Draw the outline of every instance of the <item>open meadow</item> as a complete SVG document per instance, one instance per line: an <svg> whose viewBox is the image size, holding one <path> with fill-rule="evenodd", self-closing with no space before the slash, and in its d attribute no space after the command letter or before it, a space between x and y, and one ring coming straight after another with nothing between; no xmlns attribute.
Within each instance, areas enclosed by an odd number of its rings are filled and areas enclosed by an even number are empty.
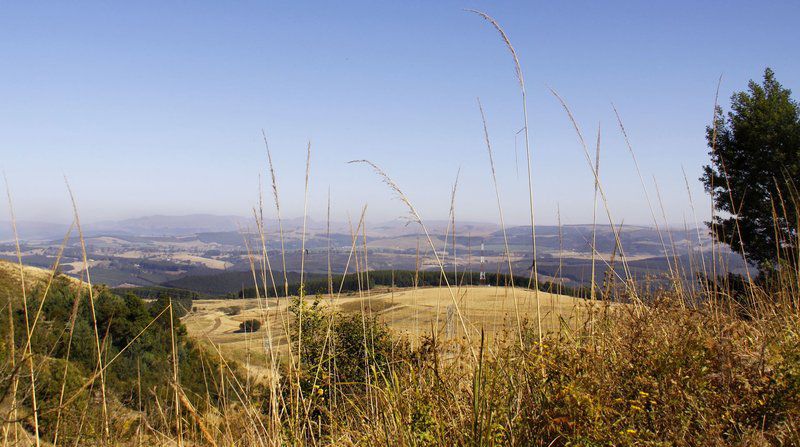
<svg viewBox="0 0 800 447"><path fill-rule="evenodd" d="M257 370L263 365L267 355L264 347L271 345L280 356L286 356L287 335L284 328L296 325L296 316L289 311L289 305L296 297L272 299L266 301L255 299L203 299L194 301L192 309L182 320L190 335L203 342L212 343L225 355ZM323 306L345 314L374 315L399 337L407 338L418 345L421 337L434 337L447 340L464 338L464 332L448 289L444 287L423 288L365 293L361 296L351 294L332 299L323 296L305 298L306 303L318 300ZM528 324L537 320L537 308L534 292L529 289L497 286L452 287L459 309L474 340L479 340L479 335L483 330L487 342L493 342L497 337L508 338L510 329L515 328L518 309L521 321ZM592 302L587 300L539 291L543 330L556 333L561 325L570 328L585 323L587 311ZM260 331L251 333L240 330L240 324L253 318L263 322Z"/></svg>

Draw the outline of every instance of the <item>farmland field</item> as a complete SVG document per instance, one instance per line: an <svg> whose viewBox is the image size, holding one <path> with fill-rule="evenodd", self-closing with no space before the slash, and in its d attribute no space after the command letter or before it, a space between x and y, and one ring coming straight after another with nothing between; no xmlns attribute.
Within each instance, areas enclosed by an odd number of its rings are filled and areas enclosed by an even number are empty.
<svg viewBox="0 0 800 447"><path fill-rule="evenodd" d="M265 350L260 347L262 343L269 345L268 336L272 334L272 345L278 355L286 355L285 322L292 318L288 308L290 300L283 298L279 302L272 297L265 309L263 300L249 299L219 299L195 300L192 309L183 320L190 334L201 341L214 344L226 357L241 361L254 369L265 360ZM464 333L449 291L445 286L380 292L362 296L352 295L333 299L321 298L321 304L331 306L343 313L374 313L395 332L408 337L414 343L421 337L432 333L433 327L437 327L437 336L446 338L463 337ZM520 288L475 286L452 289L466 324L475 340L482 329L488 341L502 336L504 331L515 328L515 296L521 319L535 324L537 307L533 291ZM587 310L589 301L551 293L539 292L543 331L556 330L559 324L575 325L580 320L581 312ZM255 333L239 332L239 323L250 319L257 319L264 322L260 331ZM306 298L310 302L315 298Z"/></svg>

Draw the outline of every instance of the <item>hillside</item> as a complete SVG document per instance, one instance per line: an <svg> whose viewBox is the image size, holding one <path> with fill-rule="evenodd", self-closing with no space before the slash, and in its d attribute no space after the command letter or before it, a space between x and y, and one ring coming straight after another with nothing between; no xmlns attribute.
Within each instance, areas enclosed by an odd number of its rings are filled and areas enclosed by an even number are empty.
<svg viewBox="0 0 800 447"><path fill-rule="evenodd" d="M19 264L0 259L0 296L3 301L7 297L18 297L21 291ZM50 279L52 275L52 271L41 268L23 265L23 276L25 280L26 290L30 290L38 286L46 284ZM77 279L63 275L59 275L77 284L79 282Z"/></svg>
<svg viewBox="0 0 800 447"><path fill-rule="evenodd" d="M18 265L0 260L0 292L11 300L11 310L0 313L0 411L7 415L11 406L8 391L15 388L20 424L3 425L3 438L7 440L30 438L38 431L42 441L52 442L57 432L64 444L99 445L103 435L103 424L85 427L82 420L84 416L96 422L105 418L109 421L108 431L116 437L132 437L131 426L136 421L160 411L159 402L173 396L170 385L161 380L177 369L188 378L201 376L203 366L216 365L216 358L210 357L187 336L185 328L171 317L180 315L189 305L185 301L161 299L145 301L131 294L120 296L103 287L97 287L91 302L88 293L75 286L79 281L59 274L44 299L41 293L28 293L27 313L22 305ZM24 266L25 286L31 291L46 284L52 275L52 271ZM188 380L182 386L196 406L201 404L194 397L205 391L199 380ZM38 420L33 420L30 389L31 376L27 371L34 371ZM30 345L31 355L22 355L27 351L27 325L31 328ZM104 371L102 381L97 372L98 358L102 358ZM63 403L64 413L52 411ZM205 397L216 400L215 390ZM176 365L173 361L178 352L180 357Z"/></svg>

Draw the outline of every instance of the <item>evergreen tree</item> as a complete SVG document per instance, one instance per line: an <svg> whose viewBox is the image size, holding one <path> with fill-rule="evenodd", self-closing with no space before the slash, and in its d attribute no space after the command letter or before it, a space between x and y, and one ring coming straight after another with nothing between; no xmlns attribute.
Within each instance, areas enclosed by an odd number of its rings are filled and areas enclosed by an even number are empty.
<svg viewBox="0 0 800 447"><path fill-rule="evenodd" d="M791 91L781 86L771 69L766 68L762 85L750 80L747 91L735 93L731 99L731 111L725 116L720 108L716 109L715 126L707 128L707 139L710 149L711 164L705 166L701 180L712 197L715 208L723 213L715 215L708 225L717 240L727 244L735 251L744 255L749 262L757 263L762 271L776 267L780 262L797 263L798 195L797 186L800 182L800 107L791 98Z"/></svg>

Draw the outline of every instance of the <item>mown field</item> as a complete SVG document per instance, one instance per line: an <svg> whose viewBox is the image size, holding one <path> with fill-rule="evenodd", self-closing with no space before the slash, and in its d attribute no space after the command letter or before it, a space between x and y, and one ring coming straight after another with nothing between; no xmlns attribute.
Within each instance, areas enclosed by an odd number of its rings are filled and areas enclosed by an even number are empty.
<svg viewBox="0 0 800 447"><path fill-rule="evenodd" d="M191 311L182 319L190 335L201 341L214 344L225 355L257 370L266 359L266 351L263 346L268 346L270 336L273 348L281 355L286 355L286 324L293 325L295 316L288 310L292 297L278 300L270 298L264 307L264 300L250 299L215 299L195 300ZM321 304L346 314L376 315L380 321L386 323L396 335L408 338L412 344L435 333L437 337L447 339L464 339L464 331L447 287L414 288L334 298L306 298L307 303L319 299ZM538 321L536 300L533 290L505 287L471 286L452 289L468 329L476 341L482 329L486 340L490 341L503 336L516 325L515 297L521 322L534 323ZM591 304L590 301L551 293L539 292L543 329L549 332L556 331L560 325L576 325ZM254 318L263 322L261 329L253 333L243 333L239 327L240 323Z"/></svg>

